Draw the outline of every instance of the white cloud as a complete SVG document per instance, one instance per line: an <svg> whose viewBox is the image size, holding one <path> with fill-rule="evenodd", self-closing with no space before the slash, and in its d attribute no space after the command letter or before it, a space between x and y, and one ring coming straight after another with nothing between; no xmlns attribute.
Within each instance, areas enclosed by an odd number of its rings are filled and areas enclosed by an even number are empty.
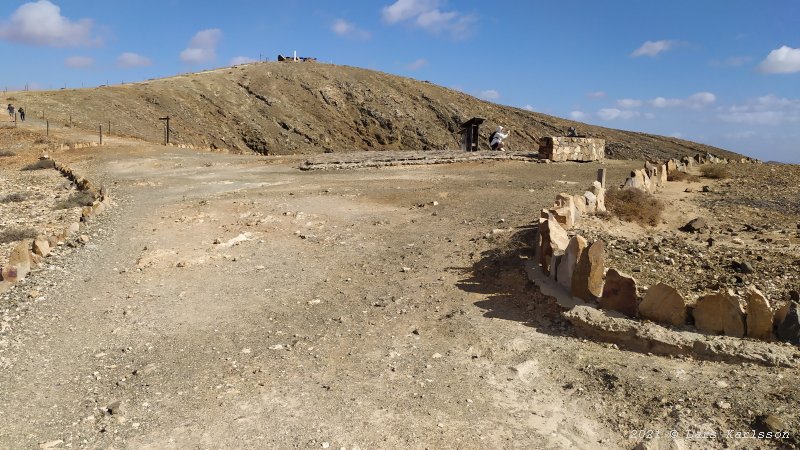
<svg viewBox="0 0 800 450"><path fill-rule="evenodd" d="M573 110L575 111L571 111L569 115L571 119L576 120L582 120L588 117L588 115L582 111L578 110Z"/></svg>
<svg viewBox="0 0 800 450"><path fill-rule="evenodd" d="M777 126L789 123L796 123L800 122L800 99L790 99L770 94L750 100L744 104L734 105L719 109L718 119L724 122L752 125Z"/></svg>
<svg viewBox="0 0 800 450"><path fill-rule="evenodd" d="M0 23L0 39L32 45L40 46L69 47L87 46L99 44L100 39L92 36L93 21L89 19L82 19L73 21L61 15L61 8L47 0L41 0L23 4L10 16L9 20Z"/></svg>
<svg viewBox="0 0 800 450"><path fill-rule="evenodd" d="M784 45L777 49L771 51L765 59L759 64L758 69L761 73L770 74L784 74L800 72L800 48L792 48Z"/></svg>
<svg viewBox="0 0 800 450"><path fill-rule="evenodd" d="M442 2L438 0L396 0L394 3L382 9L382 18L385 23L392 24L406 22L434 34L443 33L449 34L455 39L465 39L471 34L474 24L477 20L475 16L461 13L457 11L442 11L440 7Z"/></svg>
<svg viewBox="0 0 800 450"><path fill-rule="evenodd" d="M637 111L626 110L622 110L615 108L603 108L598 111L597 114L602 120L609 121L620 119L625 120L633 118L640 116L640 113Z"/></svg>
<svg viewBox="0 0 800 450"><path fill-rule="evenodd" d="M125 52L118 57L116 61L118 67L125 68L129 68L144 67L152 65L152 61L151 59L139 54L131 52Z"/></svg>
<svg viewBox="0 0 800 450"><path fill-rule="evenodd" d="M600 99L605 98L607 94L603 91L594 91L596 92L591 92L587 94L587 98L588 97L592 99Z"/></svg>
<svg viewBox="0 0 800 450"><path fill-rule="evenodd" d="M650 101L651 105L657 108L676 107L686 107L695 109L699 109L709 105L716 101L716 97L713 93L707 92L698 92L684 99L657 97Z"/></svg>
<svg viewBox="0 0 800 450"><path fill-rule="evenodd" d="M407 70L414 71L418 70L427 65L428 65L428 61L424 58L420 58L406 65L405 67Z"/></svg>
<svg viewBox="0 0 800 450"><path fill-rule="evenodd" d="M367 31L360 29L353 24L342 19L338 19L331 25L331 30L336 34L340 36L361 39L365 40L371 38L371 34Z"/></svg>
<svg viewBox="0 0 800 450"><path fill-rule="evenodd" d="M90 57L82 56L72 56L66 58L64 63L66 67L73 68L86 68L90 67L94 64L94 60Z"/></svg>
<svg viewBox="0 0 800 450"><path fill-rule="evenodd" d="M216 48L222 36L221 30L217 29L207 29L199 32L194 36L190 42L188 47L180 53L180 57L183 62L191 64L196 64L212 62L216 59Z"/></svg>
<svg viewBox="0 0 800 450"><path fill-rule="evenodd" d="M675 131L677 132L672 132L669 136L680 139L684 137L684 134L681 132Z"/></svg>
<svg viewBox="0 0 800 450"><path fill-rule="evenodd" d="M479 93L479 98L486 100L495 100L499 99L500 95L498 91L496 90L491 89L489 90L485 90Z"/></svg>
<svg viewBox="0 0 800 450"><path fill-rule="evenodd" d="M534 107L532 105L528 104L526 104L523 108L524 110L531 111L531 112L535 111Z"/></svg>
<svg viewBox="0 0 800 450"><path fill-rule="evenodd" d="M636 57L645 56L654 57L660 53L670 50L678 43L676 41L668 40L660 40L658 41L647 41L631 53L630 57Z"/></svg>
<svg viewBox="0 0 800 450"><path fill-rule="evenodd" d="M233 66L243 64L247 64L255 62L257 62L257 60L253 58L245 56L238 56L234 57L230 60L229 65Z"/></svg>
<svg viewBox="0 0 800 450"><path fill-rule="evenodd" d="M642 101L637 99L619 99L621 100L617 100L616 104L620 107L626 109L636 108L642 105Z"/></svg>

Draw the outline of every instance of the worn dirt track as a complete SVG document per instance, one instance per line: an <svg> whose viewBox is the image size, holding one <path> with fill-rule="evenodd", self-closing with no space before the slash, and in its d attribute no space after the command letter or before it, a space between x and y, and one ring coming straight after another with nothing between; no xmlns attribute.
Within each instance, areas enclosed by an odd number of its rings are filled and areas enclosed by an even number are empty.
<svg viewBox="0 0 800 450"><path fill-rule="evenodd" d="M780 406L780 385L797 383L796 372L639 355L571 337L565 324L525 278L520 258L537 212L571 181L582 187L595 176L596 164L545 165L515 161L314 172L297 171L301 159L226 155L143 145L123 144L56 155L108 187L116 206L88 226L93 240L81 249L56 256L11 293L4 314L10 319L0 338L0 448L34 448L41 444L79 448L631 448L642 440L630 432L648 427L664 430L687 413L670 414L676 404L698 404L688 424L739 427L749 423L747 417L714 415L721 376L757 377ZM608 162L609 179L622 179L636 162ZM728 440L683 440L686 448L719 448ZM765 407L744 393L736 393L736 409ZM25 298L34 287L43 295L39 301Z"/></svg>

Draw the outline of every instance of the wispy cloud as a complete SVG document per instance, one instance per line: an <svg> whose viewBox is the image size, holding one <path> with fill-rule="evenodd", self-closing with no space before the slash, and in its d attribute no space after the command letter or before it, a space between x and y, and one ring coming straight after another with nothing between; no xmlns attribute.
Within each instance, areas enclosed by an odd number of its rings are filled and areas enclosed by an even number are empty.
<svg viewBox="0 0 800 450"><path fill-rule="evenodd" d="M86 68L91 67L94 63L94 59L90 57L82 56L72 56L66 58L64 62L64 66L71 68Z"/></svg>
<svg viewBox="0 0 800 450"><path fill-rule="evenodd" d="M716 95L709 92L699 92L682 99L678 98L673 98L657 97L651 100L650 103L653 107L659 108L676 107L686 107L696 109L702 108L712 104L716 101Z"/></svg>
<svg viewBox="0 0 800 450"><path fill-rule="evenodd" d="M767 74L787 74L800 72L800 48L793 48L784 45L777 49L771 51L765 59L759 64L758 68L759 72Z"/></svg>
<svg viewBox="0 0 800 450"><path fill-rule="evenodd" d="M434 34L445 33L456 39L465 39L471 35L477 18L471 14L466 14L456 11L445 11L441 9L442 2L438 0L398 0L382 9L382 18L384 22L389 24L408 23Z"/></svg>
<svg viewBox="0 0 800 450"><path fill-rule="evenodd" d="M118 57L116 61L118 67L125 68L129 68L144 67L152 65L152 60L149 58L139 54L131 52L125 52Z"/></svg>
<svg viewBox="0 0 800 450"><path fill-rule="evenodd" d="M657 41L647 41L631 53L630 57L639 57L643 56L654 57L661 53L671 50L677 45L677 41L671 40L661 40Z"/></svg>
<svg viewBox="0 0 800 450"><path fill-rule="evenodd" d="M359 28L354 24L343 19L336 19L331 26L331 30L336 34L340 36L364 40L371 39L371 33Z"/></svg>
<svg viewBox="0 0 800 450"><path fill-rule="evenodd" d="M46 0L26 3L18 7L7 21L0 22L0 39L36 46L73 47L98 45L102 41L97 37L92 36L93 21L89 19L82 19L74 21L62 16L60 7Z"/></svg>
<svg viewBox="0 0 800 450"><path fill-rule="evenodd" d="M574 110L569 113L570 118L574 120L583 120L587 118L588 118L588 114L582 111L578 110Z"/></svg>
<svg viewBox="0 0 800 450"><path fill-rule="evenodd" d="M492 100L490 101L496 100L500 98L500 94L497 90L491 89L487 90L485 90L480 92L478 96L480 98L486 100Z"/></svg>
<svg viewBox="0 0 800 450"><path fill-rule="evenodd" d="M406 65L405 67L407 70L414 71L418 70L428 65L428 61L424 58L420 58Z"/></svg>
<svg viewBox="0 0 800 450"><path fill-rule="evenodd" d="M640 112L631 110L623 110L615 108L605 108L598 110L597 115L601 119L607 121L617 120L618 119L625 120L635 118L640 116L642 114Z"/></svg>
<svg viewBox="0 0 800 450"><path fill-rule="evenodd" d="M180 53L180 58L183 62L191 64L198 64L211 62L216 60L216 49L218 44L222 37L222 32L218 29L207 29L196 33L190 42L188 47Z"/></svg>
<svg viewBox="0 0 800 450"><path fill-rule="evenodd" d="M523 108L524 109L531 112L535 111L534 107L531 105L530 104L526 104Z"/></svg>
<svg viewBox="0 0 800 450"><path fill-rule="evenodd" d="M601 99L606 97L607 96L606 92L602 91L595 91L587 94L586 96L591 99Z"/></svg>
<svg viewBox="0 0 800 450"><path fill-rule="evenodd" d="M717 118L723 122L736 123L750 125L756 125L777 126L789 123L800 123L800 99L791 99L771 94L752 99L742 104L733 105L722 108L718 108L718 113Z"/></svg>
<svg viewBox="0 0 800 450"><path fill-rule="evenodd" d="M234 65L247 64L255 62L257 62L257 60L253 58L245 56L238 56L234 57L230 60L229 65L234 66Z"/></svg>
<svg viewBox="0 0 800 450"><path fill-rule="evenodd" d="M621 108L629 109L636 108L641 106L643 102L641 100L637 99L619 99L621 100L617 100L616 104Z"/></svg>

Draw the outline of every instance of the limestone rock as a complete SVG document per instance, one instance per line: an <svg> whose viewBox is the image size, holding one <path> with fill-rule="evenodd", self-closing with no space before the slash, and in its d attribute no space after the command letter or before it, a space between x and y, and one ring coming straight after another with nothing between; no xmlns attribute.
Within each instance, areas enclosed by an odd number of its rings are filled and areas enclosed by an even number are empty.
<svg viewBox="0 0 800 450"><path fill-rule="evenodd" d="M603 309L617 311L629 317L636 317L637 313L637 293L636 280L632 277L613 268L606 273L605 281L602 291L602 296L599 300L599 306Z"/></svg>
<svg viewBox="0 0 800 450"><path fill-rule="evenodd" d="M707 222L702 218L695 218L689 222L681 228L682 231L691 232L698 232L708 227Z"/></svg>
<svg viewBox="0 0 800 450"><path fill-rule="evenodd" d="M687 316L687 308L685 300L676 289L663 283L659 283L649 288L643 300L639 306L639 313L641 317L660 323L666 323L678 326L685 324Z"/></svg>
<svg viewBox="0 0 800 450"><path fill-rule="evenodd" d="M773 325L773 313L767 300L759 290L752 286L746 290L745 297L747 307L746 326L746 333L747 337L768 341L771 340Z"/></svg>
<svg viewBox="0 0 800 450"><path fill-rule="evenodd" d="M549 213L553 215L558 222L567 230L572 228L576 224L578 217L578 213L575 206L574 197L564 193L560 193L556 198L554 208L549 210Z"/></svg>
<svg viewBox="0 0 800 450"><path fill-rule="evenodd" d="M706 295L698 300L693 312L696 327L702 331L713 333L721 333L729 336L738 337L743 337L745 334L744 313L737 299L730 293L721 292L714 294Z"/></svg>
<svg viewBox="0 0 800 450"><path fill-rule="evenodd" d="M605 188L602 187L600 182L594 181L590 189L591 193L595 194L596 206L596 213L602 213L606 212L605 203L604 204L605 194Z"/></svg>
<svg viewBox="0 0 800 450"><path fill-rule="evenodd" d="M576 215L579 217L582 215L587 213L587 202L586 198L582 195L574 195L573 198L574 204L578 214Z"/></svg>
<svg viewBox="0 0 800 450"><path fill-rule="evenodd" d="M569 242L569 237L564 229L550 213L547 220L540 222L541 247L540 254L540 263L544 271L549 274L550 272L550 265L553 254L563 254Z"/></svg>
<svg viewBox="0 0 800 450"><path fill-rule="evenodd" d="M595 161L605 159L605 142L603 139L572 137L548 137L541 138L540 143L539 152L540 156L553 161Z"/></svg>
<svg viewBox="0 0 800 450"><path fill-rule="evenodd" d="M583 200L584 198L586 212L590 214L596 212L597 208L597 197L593 192L586 191L583 195Z"/></svg>
<svg viewBox="0 0 800 450"><path fill-rule="evenodd" d="M800 303L792 301L789 306L788 312L782 322L778 326L776 333L778 339L796 345L800 345Z"/></svg>
<svg viewBox="0 0 800 450"><path fill-rule="evenodd" d="M42 238L37 238L33 243L32 250L34 254L44 257L47 257L50 253L50 243L48 239Z"/></svg>
<svg viewBox="0 0 800 450"><path fill-rule="evenodd" d="M31 244L31 240L25 240L13 248L6 265L1 270L2 280L14 283L25 278L30 271L33 263L30 252Z"/></svg>
<svg viewBox="0 0 800 450"><path fill-rule="evenodd" d="M557 278L558 282L568 290L572 290L572 281L574 272L579 258L587 246L587 242L585 238L576 235L570 240L558 270L558 274Z"/></svg>
<svg viewBox="0 0 800 450"><path fill-rule="evenodd" d="M571 290L573 296L589 301L602 296L603 279L604 269L604 245L603 241L599 240L591 244L580 256L577 262L576 268L573 274Z"/></svg>

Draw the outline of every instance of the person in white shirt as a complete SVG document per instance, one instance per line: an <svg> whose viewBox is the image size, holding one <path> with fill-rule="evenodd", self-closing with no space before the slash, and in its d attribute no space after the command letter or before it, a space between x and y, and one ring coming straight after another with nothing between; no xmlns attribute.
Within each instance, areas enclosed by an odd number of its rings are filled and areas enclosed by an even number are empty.
<svg viewBox="0 0 800 450"><path fill-rule="evenodd" d="M505 130L503 126L498 126L496 130L494 131L490 137L490 146L492 150L505 151L503 141L505 139L510 135Z"/></svg>

